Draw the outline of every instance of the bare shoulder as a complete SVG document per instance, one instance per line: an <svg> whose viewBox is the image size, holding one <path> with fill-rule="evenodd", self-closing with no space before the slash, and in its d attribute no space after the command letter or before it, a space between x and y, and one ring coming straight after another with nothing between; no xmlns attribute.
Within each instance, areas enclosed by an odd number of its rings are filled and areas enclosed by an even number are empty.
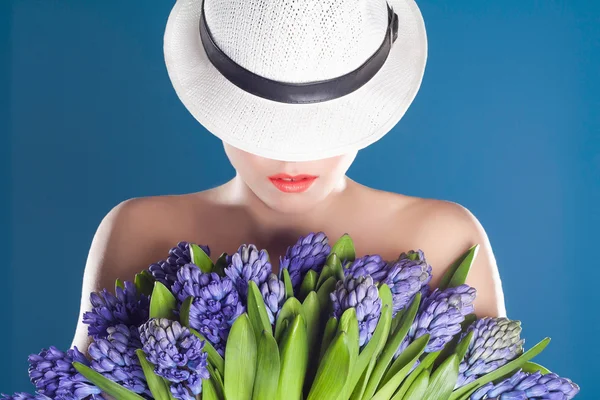
<svg viewBox="0 0 600 400"><path fill-rule="evenodd" d="M114 288L116 278L132 281L136 273L147 268L151 264L168 256L168 250L176 244L172 242L173 236L185 240L185 232L189 232L189 226L196 218L190 217L192 210L203 207L194 207L194 202L202 202L202 197L195 194L173 195L132 198L121 202L113 207L100 222L91 243L83 275L80 310L76 332L73 344L82 349L88 348L87 326L82 324L83 314L92 308L88 298L91 292Z"/></svg>
<svg viewBox="0 0 600 400"><path fill-rule="evenodd" d="M421 221L421 228L430 232L433 231L440 233L446 233L451 230L456 235L471 235L479 232L483 232L483 228L480 222L470 210L458 203L445 200L422 198L414 198L410 211L413 215Z"/></svg>
<svg viewBox="0 0 600 400"><path fill-rule="evenodd" d="M466 283L478 290L477 298L475 302L475 308L478 316L505 316L506 312L500 276L493 251L487 234L477 217L468 209L462 205L451 201L421 198L412 198L397 212L395 222L409 227L410 234L408 238L405 233L398 233L404 238L403 243L409 243L410 249L420 248L424 253L433 270L432 286L437 287L441 278L451 264L473 246L478 245L477 254Z"/></svg>
<svg viewBox="0 0 600 400"><path fill-rule="evenodd" d="M98 266L109 270L118 269L129 279L133 273L146 267L151 263L161 259L169 249L176 244L171 242L175 236L185 241L194 230L195 224L203 217L199 214L206 210L207 196L201 192L181 195L150 196L127 199L111 209L101 222L95 234L89 253L86 269Z"/></svg>
<svg viewBox="0 0 600 400"><path fill-rule="evenodd" d="M168 229L173 224L167 223L170 219L177 216L177 206L182 202L175 196L153 196L128 199L120 203L111 209L101 222L94 237L90 253L91 258L97 251L113 255L116 251L119 256L125 256L118 251L127 249L127 256L136 251L139 244L149 240L153 242L159 239L164 229Z"/></svg>

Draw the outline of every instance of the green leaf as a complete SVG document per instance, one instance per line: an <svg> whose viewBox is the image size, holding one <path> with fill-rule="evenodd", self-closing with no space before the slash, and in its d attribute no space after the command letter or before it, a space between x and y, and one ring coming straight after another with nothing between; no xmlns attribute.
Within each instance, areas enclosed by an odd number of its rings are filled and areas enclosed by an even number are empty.
<svg viewBox="0 0 600 400"><path fill-rule="evenodd" d="M306 319L307 327L307 333L308 347L310 350L307 371L304 384L304 392L307 393L313 382L317 370L319 359L319 351L311 351L314 349L318 349L320 344L319 342L323 317L321 313L319 300L316 292L311 291L305 299L302 305Z"/></svg>
<svg viewBox="0 0 600 400"><path fill-rule="evenodd" d="M275 338L280 343L284 330L283 322L288 320L288 323L291 323L297 315L302 315L305 322L306 320L304 317L304 311L301 303L295 298L291 297L284 303L276 321L275 328Z"/></svg>
<svg viewBox="0 0 600 400"><path fill-rule="evenodd" d="M212 345L204 336L194 329L190 327L187 328L197 337L204 341L204 348L203 350L207 353L208 357L208 361L218 370L221 375L224 375L224 361L222 357L216 350Z"/></svg>
<svg viewBox="0 0 600 400"><path fill-rule="evenodd" d="M318 349L319 344L318 341L322 332L321 325L322 316L320 310L320 304L316 292L311 291L302 304L307 326L307 331L308 349ZM309 390L315 375L319 360L319 352L315 351L310 351L309 356L308 367L304 385L305 389Z"/></svg>
<svg viewBox="0 0 600 400"><path fill-rule="evenodd" d="M528 361L536 356L543 351L550 341L550 338L545 338L529 350L516 359L491 372L460 388L453 392L449 400L456 400L462 397L466 393L470 391L474 388L478 388L505 375L510 373L523 366Z"/></svg>
<svg viewBox="0 0 600 400"><path fill-rule="evenodd" d="M247 310L250 321L254 330L257 342L260 338L264 330L272 334L272 327L269 319L264 301L260 290L254 281L250 280L248 284Z"/></svg>
<svg viewBox="0 0 600 400"><path fill-rule="evenodd" d="M207 368L208 370L218 398L220 399L224 399L224 385L222 375L216 370L214 368L210 363L207 363Z"/></svg>
<svg viewBox="0 0 600 400"><path fill-rule="evenodd" d="M220 400L220 398L217 393L217 391L215 387L215 384L213 384L212 379L204 379L202 382L202 400Z"/></svg>
<svg viewBox="0 0 600 400"><path fill-rule="evenodd" d="M124 284L121 280L117 278L115 284L115 293L117 288L120 288L124 290L125 289L125 285Z"/></svg>
<svg viewBox="0 0 600 400"><path fill-rule="evenodd" d="M226 253L222 253L216 261L213 268L213 272L217 273L219 276L223 277L227 274L225 274L225 269L228 265L227 264L227 258L228 254Z"/></svg>
<svg viewBox="0 0 600 400"><path fill-rule="evenodd" d="M149 270L144 270L139 273L147 278L153 282L156 280Z"/></svg>
<svg viewBox="0 0 600 400"><path fill-rule="evenodd" d="M371 400L386 400L390 399L401 383L409 372L412 367L424 351L429 341L430 335L426 334L414 340L398 357L394 363L399 366L393 375L389 379L376 393Z"/></svg>
<svg viewBox="0 0 600 400"><path fill-rule="evenodd" d="M477 318L476 314L472 313L473 314L468 314L466 315L464 320L461 324L461 332L466 332L466 331L473 323L477 321L478 318Z"/></svg>
<svg viewBox="0 0 600 400"><path fill-rule="evenodd" d="M435 370L431 376L430 382L425 395L424 398L435 400L447 400L449 396L452 392L456 384L458 378L460 361L457 355L455 354L447 359Z"/></svg>
<svg viewBox="0 0 600 400"><path fill-rule="evenodd" d="M246 400L250 400L252 396L254 382L256 369L257 353L257 348L255 335L249 319L246 312L236 319L232 326L226 343L225 354L224 393L227 399Z"/></svg>
<svg viewBox="0 0 600 400"><path fill-rule="evenodd" d="M302 302L310 292L315 290L317 282L318 276L317 272L313 270L309 270L305 276L300 288L298 298Z"/></svg>
<svg viewBox="0 0 600 400"><path fill-rule="evenodd" d="M286 267L285 269L284 267L282 274L283 274L283 278L285 290L285 295L287 299L294 297L293 287L290 276L289 277L289 272Z"/></svg>
<svg viewBox="0 0 600 400"><path fill-rule="evenodd" d="M415 379L420 375L422 371L430 371L435 361L439 356L442 350L435 352L426 354L419 364L408 376L402 383L400 387L394 396L394 400L403 399L403 397L407 392L410 388Z"/></svg>
<svg viewBox="0 0 600 400"><path fill-rule="evenodd" d="M480 246L477 244L470 248L451 265L443 276L438 287L443 290L449 287L455 287L465 283L466 278Z"/></svg>
<svg viewBox="0 0 600 400"><path fill-rule="evenodd" d="M356 313L356 309L352 307L347 309L346 309L340 318L338 326L338 333L343 331L347 333L348 345L350 353L350 365L353 367L358 357L359 349L359 330L357 318Z"/></svg>
<svg viewBox="0 0 600 400"><path fill-rule="evenodd" d="M334 317L330 317L327 322L325 328L321 344L320 359L322 359L330 345L330 344L335 337L337 332L338 323L339 323L338 319Z"/></svg>
<svg viewBox="0 0 600 400"><path fill-rule="evenodd" d="M105 393L120 400L144 400L144 398L135 393L112 381L90 368L78 362L73 362L72 364L77 371Z"/></svg>
<svg viewBox="0 0 600 400"><path fill-rule="evenodd" d="M355 248L353 242L351 238L348 234L344 234L338 239L331 249L331 253L337 254L340 259L348 261L354 261L356 257Z"/></svg>
<svg viewBox="0 0 600 400"><path fill-rule="evenodd" d="M190 308L194 298L193 296L188 296L183 302L180 308L180 323L184 326L189 328L190 327L189 320L189 316Z"/></svg>
<svg viewBox="0 0 600 400"><path fill-rule="evenodd" d="M424 395L426 391L429 384L430 375L428 370L423 370L416 378L414 382L410 386L404 397L401 397L400 392L393 396L391 400L420 400L425 399Z"/></svg>
<svg viewBox="0 0 600 400"><path fill-rule="evenodd" d="M373 335L370 340L362 350L359 355L356 363L352 365L350 376L346 384L346 394L352 393L356 392L357 399L361 399L362 395L376 361L384 347L390 331L391 325L392 306L384 303L381 315ZM362 377L365 378L359 388L357 392L356 385L360 382ZM372 368L368 369L370 364L372 364Z"/></svg>
<svg viewBox="0 0 600 400"><path fill-rule="evenodd" d="M391 328L390 332L395 332L398 328L399 324L402 320L402 316L406 313L406 308L402 308L404 309L399 310L393 318L392 321Z"/></svg>
<svg viewBox="0 0 600 400"><path fill-rule="evenodd" d="M551 371L541 365L538 364L530 361L527 361L521 368L523 372L532 373L538 372L538 371L543 375L545 375L551 373Z"/></svg>
<svg viewBox="0 0 600 400"><path fill-rule="evenodd" d="M322 269L317 282L316 289L319 290L323 284L325 282L330 278L334 276L334 274L333 270L330 266L326 265L322 268Z"/></svg>
<svg viewBox="0 0 600 400"><path fill-rule="evenodd" d="M156 280L150 301L150 305L149 318L165 318L173 320L176 320L175 316L173 312L177 307L177 303L176 299L169 289L160 282Z"/></svg>
<svg viewBox="0 0 600 400"><path fill-rule="evenodd" d="M422 294L418 292L413 299L407 310L403 315L397 331L391 334L375 367L367 385L364 396L368 399L372 397L381 383L385 384L387 380L391 378L391 374L384 375L397 350L410 328L417 313Z"/></svg>
<svg viewBox="0 0 600 400"><path fill-rule="evenodd" d="M317 344L317 340L321 331L320 326L321 309L319 300L316 292L311 291L305 299L302 304L302 308L304 312L304 317L306 318L308 337L309 348L312 349L316 348Z"/></svg>
<svg viewBox="0 0 600 400"><path fill-rule="evenodd" d="M321 306L321 312L326 315L330 315L332 310L332 305L330 295L335 289L337 281L333 276L327 279L317 291L317 295L319 299L319 302Z"/></svg>
<svg viewBox="0 0 600 400"><path fill-rule="evenodd" d="M285 319L281 324L281 332L282 332L280 337L275 336L275 338L277 342L280 346L281 343L281 340L283 336L291 324L290 321L292 320L288 319Z"/></svg>
<svg viewBox="0 0 600 400"><path fill-rule="evenodd" d="M154 280L152 276L147 274L141 273L136 274L134 279L134 283L138 292L145 295L150 296L152 292L154 285Z"/></svg>
<svg viewBox="0 0 600 400"><path fill-rule="evenodd" d="M414 381L420 374L423 371L429 370L441 353L441 349L440 351L429 353L423 358L418 366L410 373L406 379L401 385L398 391L394 397L396 399L402 399L409 389Z"/></svg>
<svg viewBox="0 0 600 400"><path fill-rule="evenodd" d="M376 358L374 356L370 361L360 378L354 389L350 398L352 400L362 400L368 381L375 366L376 362Z"/></svg>
<svg viewBox="0 0 600 400"><path fill-rule="evenodd" d="M470 331L459 343L456 348L455 354L458 358L459 362L462 361L466 354L468 350L471 341L473 337L474 333L473 331Z"/></svg>
<svg viewBox="0 0 600 400"><path fill-rule="evenodd" d="M382 307L386 305L393 307L393 296L389 287L387 284L381 284L378 288L378 290L379 296L382 301Z"/></svg>
<svg viewBox="0 0 600 400"><path fill-rule="evenodd" d="M326 265L330 267L336 280L344 280L345 276L345 274L339 256L335 253L330 253L330 254L327 259L326 264Z"/></svg>
<svg viewBox="0 0 600 400"><path fill-rule="evenodd" d="M204 251L200 246L191 243L189 244L190 252L190 256L193 264L197 265L203 273L209 273L213 271L214 266L212 261L208 255Z"/></svg>
<svg viewBox="0 0 600 400"><path fill-rule="evenodd" d="M347 337L350 354L350 372L354 368L359 354L359 332L358 323L356 315L356 309L351 307L344 311L344 312L340 318L338 328L338 333L343 331L347 333ZM351 393L351 387L344 385L343 392L339 393L338 400L344 400L348 399Z"/></svg>
<svg viewBox="0 0 600 400"><path fill-rule="evenodd" d="M258 400L267 400L274 399L277 394L278 385L280 370L280 363L279 350L276 341L270 332L262 331L258 344L257 372L254 386L253 399Z"/></svg>
<svg viewBox="0 0 600 400"><path fill-rule="evenodd" d="M280 348L280 353L281 367L278 385L277 399L282 400L301 400L303 385L308 359L308 345L306 327L306 323L302 315L296 315L292 323L283 336Z"/></svg>
<svg viewBox="0 0 600 400"><path fill-rule="evenodd" d="M380 387L387 383L390 379L398 373L401 369L405 367L406 359L406 358L403 354L406 350L405 348L405 351L398 356L392 363L385 375L383 380L380 384ZM424 341L426 340L424 339L420 339Z"/></svg>
<svg viewBox="0 0 600 400"><path fill-rule="evenodd" d="M462 285L466 282L470 269L478 253L480 245L475 245L462 262L453 276L448 286L451 287L456 287ZM432 378L433 381L433 375Z"/></svg>
<svg viewBox="0 0 600 400"><path fill-rule="evenodd" d="M335 338L325 354L319 366L316 377L308 396L307 400L335 399L343 389L348 376L351 363L350 339L344 331L340 331Z"/></svg>
<svg viewBox="0 0 600 400"><path fill-rule="evenodd" d="M171 397L171 393L169 388L169 384L166 382L164 378L160 377L154 373L154 365L148 361L142 349L137 349L136 354L139 360L149 388L155 400L169 400Z"/></svg>

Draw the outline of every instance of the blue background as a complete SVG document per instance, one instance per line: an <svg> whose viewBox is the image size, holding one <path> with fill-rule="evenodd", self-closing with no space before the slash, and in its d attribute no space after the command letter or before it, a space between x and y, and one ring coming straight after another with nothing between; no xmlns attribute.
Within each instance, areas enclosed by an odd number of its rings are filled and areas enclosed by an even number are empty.
<svg viewBox="0 0 600 400"><path fill-rule="evenodd" d="M420 0L429 35L429 61L422 89L404 119L383 140L361 152L348 175L362 183L385 190L455 201L471 210L487 230L499 264L510 318L522 320L527 348L548 335L554 340L536 360L583 386L580 399L596 399L599 322L597 286L600 276L597 254L600 194L600 4L596 1L469 0L447 1ZM0 392L33 391L27 377L27 355L53 344L65 351L70 344L78 315L81 279L89 245L99 221L116 203L131 197L190 192L205 189L225 181L234 174L217 139L206 133L180 104L167 78L162 53L162 34L172 1L106 0L102 2L23 0L1 3L0 27L9 37L2 49L1 91L7 104L0 108L1 191L0 224L2 231L2 301Z"/></svg>

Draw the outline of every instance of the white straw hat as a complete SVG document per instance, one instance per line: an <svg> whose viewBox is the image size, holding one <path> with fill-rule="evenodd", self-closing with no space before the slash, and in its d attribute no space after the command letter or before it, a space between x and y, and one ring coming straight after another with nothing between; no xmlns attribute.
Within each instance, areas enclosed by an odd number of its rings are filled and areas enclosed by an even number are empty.
<svg viewBox="0 0 600 400"><path fill-rule="evenodd" d="M259 156L286 161L306 161L332 157L361 149L380 139L398 123L413 100L421 84L427 57L427 38L421 14L414 0L289 0L177 0L168 19L164 40L164 52L168 73L178 96L189 111L207 130L228 144Z"/></svg>

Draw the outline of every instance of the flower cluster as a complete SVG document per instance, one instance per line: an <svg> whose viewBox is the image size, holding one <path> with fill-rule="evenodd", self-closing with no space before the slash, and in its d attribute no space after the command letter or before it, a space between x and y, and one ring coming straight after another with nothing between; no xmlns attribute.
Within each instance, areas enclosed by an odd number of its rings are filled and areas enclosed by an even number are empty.
<svg viewBox="0 0 600 400"><path fill-rule="evenodd" d="M338 281L335 291L330 295L333 306L333 312L335 317L339 319L342 315L344 311L352 307L356 309L356 316L358 321L359 331L359 346L365 345L370 339L377 325L381 312L382 301L379 297L378 290L371 277L367 275L358 277L348 276L343 280Z"/></svg>
<svg viewBox="0 0 600 400"><path fill-rule="evenodd" d="M312 232L307 235L300 237L298 241L292 246L288 247L285 255L280 258L280 272L284 269L288 270L293 288L297 290L300 286L304 277L309 270L313 270L320 273L332 248L328 243L328 238L323 232L313 233Z"/></svg>
<svg viewBox="0 0 600 400"><path fill-rule="evenodd" d="M417 292L421 292L424 298L428 293L429 283L432 276L432 268L427 262L424 254L422 250L415 251L410 251L399 256L398 260L390 264L386 271L383 281L391 290L393 299L393 311L394 315L399 311L405 308L412 300Z"/></svg>
<svg viewBox="0 0 600 400"><path fill-rule="evenodd" d="M123 324L108 328L108 337L105 339L97 339L89 345L88 352L92 359L91 363L91 367L96 371L113 381L136 393L151 394L147 387L144 374L135 351L142 347L137 327L128 327Z"/></svg>
<svg viewBox="0 0 600 400"><path fill-rule="evenodd" d="M243 302L247 299L248 283L251 281L255 282L259 287L266 281L272 269L267 252L264 250L258 250L256 246L252 245L241 245L237 252L232 255L230 263L225 269L225 274L234 282Z"/></svg>
<svg viewBox="0 0 600 400"><path fill-rule="evenodd" d="M178 322L166 319L151 319L139 328L141 344L149 362L154 363L156 374L164 378L171 383L170 388L172 394L176 399L189 400L195 400L194 396L200 394L202 387L202 379L208 379L207 360L207 354L203 351L204 343Z"/></svg>
<svg viewBox="0 0 600 400"><path fill-rule="evenodd" d="M434 290L428 297L423 300L415 319L406 337L397 350L396 357L412 342L416 339L426 334L431 335L427 346L425 352L429 353L441 350L456 335L461 332L461 325L464 320L466 315L471 314L474 310L473 303L476 293L475 289L464 284L460 286L451 288L441 291L438 289Z"/></svg>
<svg viewBox="0 0 600 400"><path fill-rule="evenodd" d="M224 355L225 345L230 328L236 318L245 311L239 295L233 282L229 277L221 277L215 273L202 273L198 267L192 264L186 264L177 271L177 280L173 285L173 291L178 300L182 302L190 296L193 297L189 314L190 326L204 335L220 354Z"/></svg>
<svg viewBox="0 0 600 400"><path fill-rule="evenodd" d="M472 331L473 335L464 359L459 366L459 375L456 387L461 387L473 381L479 377L495 370L522 354L524 340L520 338L521 327L519 321L512 321L506 318L483 318L472 324L462 336L463 337Z"/></svg>
<svg viewBox="0 0 600 400"><path fill-rule="evenodd" d="M99 293L91 293L90 298L92 306L92 310L83 314L83 322L88 325L88 334L94 338L105 338L108 334L107 328L122 324L129 326L138 326L148 320L149 312L149 297L143 294L139 293L135 285L131 282L124 282L124 288L116 287L116 296L104 289Z"/></svg>
<svg viewBox="0 0 600 400"><path fill-rule="evenodd" d="M571 399L579 392L580 388L570 380L566 378L562 378L553 373L542 375L539 371L531 374L519 371L511 377L495 385L491 382L483 386L477 390L470 396L470 400L496 400L529 399L533 400L540 399L548 399L567 400Z"/></svg>
<svg viewBox="0 0 600 400"><path fill-rule="evenodd" d="M195 245L180 241L166 259L152 265L132 282L117 282L114 295L106 290L90 295L92 310L83 315L92 341L87 350L88 358L75 347L65 353L52 347L30 357L29 375L37 391L32 395L24 393L0 396L3 400L82 400L171 398L180 400L239 398L351 399L359 395L365 400L403 396L413 398L449 398L429 394L432 380L449 391L453 398L479 400L572 399L580 390L576 384L553 373L506 371L502 377L497 370L523 354L520 322L502 318L476 318L467 326L473 316L476 290L464 283L475 253L465 254L460 265L446 274L440 288L430 289L432 270L421 250L402 253L395 261L386 261L378 254L357 257L348 235L330 247L327 236L320 231L300 238L280 259L279 271L274 271L267 251L245 244L213 263L200 254L198 259ZM392 378L407 356L416 357L404 380ZM397 341L388 339L399 332L406 334L396 349ZM361 363L354 360L358 348L367 357ZM463 357L459 362L447 363L451 356L450 351ZM199 247L210 257L208 246ZM356 368L372 368L369 373ZM526 371L531 371L535 364L529 364ZM469 385L477 380L476 390ZM248 302L249 287L253 298Z"/></svg>
<svg viewBox="0 0 600 400"><path fill-rule="evenodd" d="M31 395L24 393L18 393L12 396L3 396L4 400L33 399L45 400L47 399L70 400L79 400L87 398L89 395L94 400L98 400L102 399L101 390L79 374L72 364L74 361L79 362L85 365L89 365L89 362L83 354L75 347L65 353L52 346L47 349L43 349L40 353L29 356L29 376L31 381L35 386L37 391L36 395Z"/></svg>
<svg viewBox="0 0 600 400"><path fill-rule="evenodd" d="M190 249L190 243L182 241L177 244L176 246L169 250L169 255L166 259L150 265L148 269L155 279L163 284L167 287L170 288L175 281L177 272L183 265L192 263ZM203 245L198 246L210 257L210 247Z"/></svg>
<svg viewBox="0 0 600 400"><path fill-rule="evenodd" d="M382 281L388 273L388 263L379 255L368 255L355 259L344 271L346 276L361 277L369 275L376 282Z"/></svg>
<svg viewBox="0 0 600 400"><path fill-rule="evenodd" d="M278 316L285 299L285 289L284 282L279 279L276 274L271 273L268 278L260 287L261 292L266 308L270 323L273 324Z"/></svg>

